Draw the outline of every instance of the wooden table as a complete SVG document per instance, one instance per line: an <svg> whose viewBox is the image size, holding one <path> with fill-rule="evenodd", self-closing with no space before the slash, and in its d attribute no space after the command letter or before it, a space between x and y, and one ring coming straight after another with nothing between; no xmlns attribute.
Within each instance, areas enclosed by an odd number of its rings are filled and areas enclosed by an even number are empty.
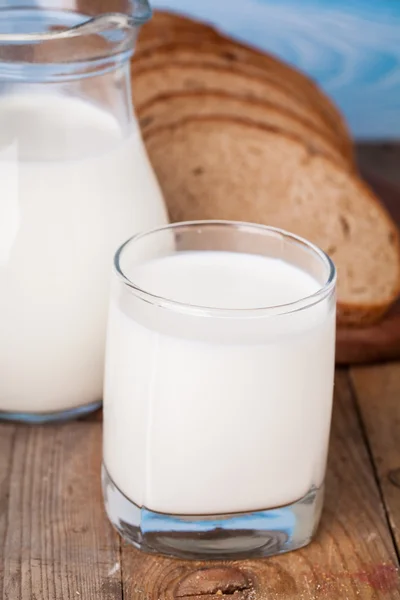
<svg viewBox="0 0 400 600"><path fill-rule="evenodd" d="M101 421L95 416L88 420L55 426L31 427L16 425L0 425L0 568L4 570L0 582L0 598L11 600L217 600L224 595L234 600L400 599L400 363L338 371L336 377L334 412L325 508L319 533L314 543L302 550L271 559L228 563L191 563L143 555L123 543L108 523L103 510L99 475L101 459Z"/></svg>
<svg viewBox="0 0 400 600"><path fill-rule="evenodd" d="M334 410L325 508L320 529L315 541L305 549L271 559L226 563L185 562L143 555L123 543L108 523L103 510L99 477L101 458L101 421L97 414L86 420L56 426L34 427L0 424L0 600L15 600L219 600L222 596L234 600L311 600L326 599L361 600L400 599L400 363L337 371Z"/></svg>

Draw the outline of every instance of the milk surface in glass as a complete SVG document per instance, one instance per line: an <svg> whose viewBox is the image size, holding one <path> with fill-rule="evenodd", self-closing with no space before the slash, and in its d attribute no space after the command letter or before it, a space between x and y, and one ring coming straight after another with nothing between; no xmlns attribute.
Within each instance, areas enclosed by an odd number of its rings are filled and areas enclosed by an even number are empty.
<svg viewBox="0 0 400 600"><path fill-rule="evenodd" d="M171 515L210 515L254 511L287 505L304 497L311 489L321 487L324 478L331 413L334 364L335 313L333 303L322 302L291 313L265 316L254 311L252 317L203 315L201 310L189 316L180 313L179 307L169 310L139 299L134 299L134 292L124 295L116 285L110 307L106 366L104 420L104 463L110 477L123 494L139 507ZM312 295L321 288L321 283L296 266L275 258L237 252L191 251L153 259L129 269L129 278L135 285L149 293L189 305L228 309L253 309L291 303Z"/></svg>
<svg viewBox="0 0 400 600"><path fill-rule="evenodd" d="M159 188L148 161L136 123L123 130L111 113L76 97L59 94L33 92L9 94L0 96L0 347L0 410L39 413L55 412L87 404L101 399L106 314L112 258L115 248L131 233L166 223L166 214Z"/></svg>

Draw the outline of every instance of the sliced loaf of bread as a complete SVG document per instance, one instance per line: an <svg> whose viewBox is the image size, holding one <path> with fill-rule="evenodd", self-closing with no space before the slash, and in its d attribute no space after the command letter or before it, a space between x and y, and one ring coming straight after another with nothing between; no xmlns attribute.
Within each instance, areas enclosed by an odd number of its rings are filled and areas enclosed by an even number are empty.
<svg viewBox="0 0 400 600"><path fill-rule="evenodd" d="M395 225L369 189L354 176L325 156L313 152L298 138L277 132L264 125L256 125L243 119L207 116L187 119L174 125L152 130L145 138L148 152L160 182L173 221L200 219L226 219L250 221L281 227L309 239L324 249L333 258L338 270L338 320L341 325L361 325L377 321L387 310L398 295L400 278L399 240Z"/></svg>
<svg viewBox="0 0 400 600"><path fill-rule="evenodd" d="M295 134L299 136L311 151L319 152L328 156L348 170L354 170L354 165L337 149L336 145L309 124L290 112L265 101L249 100L238 98L226 93L207 91L192 91L160 95L140 108L138 115L141 128L145 135L155 129L165 125L173 125L184 118L192 116L231 116L244 118L279 129L284 133Z"/></svg>

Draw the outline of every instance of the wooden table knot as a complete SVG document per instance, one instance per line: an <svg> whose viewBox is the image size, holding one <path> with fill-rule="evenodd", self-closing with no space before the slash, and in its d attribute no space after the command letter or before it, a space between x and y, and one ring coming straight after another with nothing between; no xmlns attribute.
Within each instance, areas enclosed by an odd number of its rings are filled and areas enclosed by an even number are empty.
<svg viewBox="0 0 400 600"><path fill-rule="evenodd" d="M253 589L253 584L249 577L238 568L226 566L214 567L200 569L190 573L183 578L179 583L175 592L175 598L186 598L202 596L224 596L228 595L245 600Z"/></svg>
<svg viewBox="0 0 400 600"><path fill-rule="evenodd" d="M389 471L388 476L389 481L395 486L399 488L400 488L400 468L399 468Z"/></svg>

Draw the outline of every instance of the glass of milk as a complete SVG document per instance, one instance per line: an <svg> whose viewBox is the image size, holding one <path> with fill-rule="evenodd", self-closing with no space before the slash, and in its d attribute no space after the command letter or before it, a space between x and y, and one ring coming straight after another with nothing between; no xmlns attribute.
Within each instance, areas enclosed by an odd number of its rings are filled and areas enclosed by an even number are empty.
<svg viewBox="0 0 400 600"><path fill-rule="evenodd" d="M309 543L318 525L322 507L333 392L335 339L335 267L326 254L305 240L278 229L243 223L209 221L175 224L133 237L117 251L109 314L105 375L103 467L102 478L106 510L113 525L128 542L145 551L195 559L261 557L296 549Z"/></svg>
<svg viewBox="0 0 400 600"><path fill-rule="evenodd" d="M139 25L149 18L149 7L144 0L105 0L95 4L93 0L37 2L21 0L0 8L0 418L37 422L69 418L84 414L98 407L102 398L106 322L112 259L116 247L132 234L168 223L162 196L145 151L132 107L129 63Z"/></svg>

